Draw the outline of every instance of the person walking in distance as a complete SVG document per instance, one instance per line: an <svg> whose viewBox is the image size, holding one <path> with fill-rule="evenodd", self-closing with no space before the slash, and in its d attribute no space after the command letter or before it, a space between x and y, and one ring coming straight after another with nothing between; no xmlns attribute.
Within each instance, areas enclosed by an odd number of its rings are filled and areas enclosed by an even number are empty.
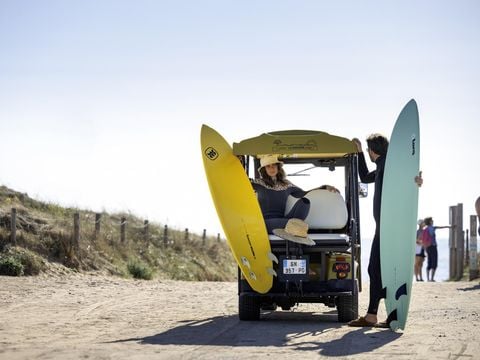
<svg viewBox="0 0 480 360"><path fill-rule="evenodd" d="M424 220L421 218L418 222L418 228L416 234L416 252L414 270L416 281L423 281L423 265L425 258L425 250L423 246L422 240L422 236L425 225Z"/></svg>

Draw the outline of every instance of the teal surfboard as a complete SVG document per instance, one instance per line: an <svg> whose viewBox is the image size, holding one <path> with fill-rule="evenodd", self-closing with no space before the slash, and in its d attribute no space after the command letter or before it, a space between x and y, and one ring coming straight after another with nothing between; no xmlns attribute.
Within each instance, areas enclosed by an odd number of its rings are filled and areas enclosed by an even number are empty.
<svg viewBox="0 0 480 360"><path fill-rule="evenodd" d="M416 103L412 98L401 112L395 124L391 137L386 159L383 183L381 206L380 241L381 267L382 284L386 292L385 304L388 317L387 321L392 330L405 329L411 295L415 253L416 226L418 207L418 187L414 180L419 171L420 140L418 108Z"/></svg>

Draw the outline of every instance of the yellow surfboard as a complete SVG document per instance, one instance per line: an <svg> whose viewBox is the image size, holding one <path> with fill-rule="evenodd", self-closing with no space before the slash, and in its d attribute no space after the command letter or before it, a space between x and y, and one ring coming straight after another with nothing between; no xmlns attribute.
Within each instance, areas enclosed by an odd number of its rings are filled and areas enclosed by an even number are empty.
<svg viewBox="0 0 480 360"><path fill-rule="evenodd" d="M229 245L235 259L242 272L252 289L260 293L265 293L271 290L274 272L272 266L272 258L270 245L266 228L260 208L250 181L238 158L234 155L231 147L220 134L204 124L201 129L201 144L204 167L213 201Z"/></svg>

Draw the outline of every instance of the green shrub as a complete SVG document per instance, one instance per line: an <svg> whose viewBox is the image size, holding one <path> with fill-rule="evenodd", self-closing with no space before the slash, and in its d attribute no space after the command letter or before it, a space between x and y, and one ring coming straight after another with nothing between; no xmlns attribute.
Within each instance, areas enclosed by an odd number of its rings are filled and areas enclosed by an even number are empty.
<svg viewBox="0 0 480 360"><path fill-rule="evenodd" d="M134 278L138 279L151 280L153 276L153 272L151 268L146 264L140 261L130 261L127 266L128 270L128 271Z"/></svg>
<svg viewBox="0 0 480 360"><path fill-rule="evenodd" d="M6 257L0 258L0 275L15 276L22 276L24 271L24 267L21 262L17 259L11 256Z"/></svg>
<svg viewBox="0 0 480 360"><path fill-rule="evenodd" d="M46 266L40 257L29 251L24 252L17 255L18 262L20 261L24 269L24 275L37 275L43 270L45 270Z"/></svg>

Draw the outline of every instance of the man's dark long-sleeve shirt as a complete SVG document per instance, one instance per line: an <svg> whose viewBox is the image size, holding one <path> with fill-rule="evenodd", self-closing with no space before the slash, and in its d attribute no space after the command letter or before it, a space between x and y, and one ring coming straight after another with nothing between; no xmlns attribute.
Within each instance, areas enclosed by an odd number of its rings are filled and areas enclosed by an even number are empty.
<svg viewBox="0 0 480 360"><path fill-rule="evenodd" d="M377 231L379 230L380 220L381 204L381 200L383 183L383 179L385 163L385 156L379 156L375 162L376 164L376 170L369 172L365 159L363 152L359 152L359 172L360 180L365 183L375 183L373 205L373 213L377 226Z"/></svg>

